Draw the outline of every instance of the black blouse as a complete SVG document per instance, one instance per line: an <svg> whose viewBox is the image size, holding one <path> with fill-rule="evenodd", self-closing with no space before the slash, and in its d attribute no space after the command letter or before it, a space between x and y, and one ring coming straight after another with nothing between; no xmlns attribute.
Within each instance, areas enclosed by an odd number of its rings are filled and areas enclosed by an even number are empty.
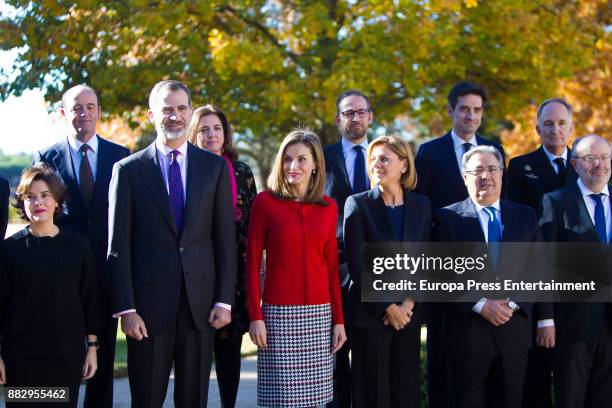
<svg viewBox="0 0 612 408"><path fill-rule="evenodd" d="M4 357L31 358L60 358L70 356L85 356L85 338L87 334L96 334L101 318L97 295L98 282L89 245L82 237L61 230L55 237L35 237L26 228L4 240L0 262L0 332L2 336L1 352Z"/></svg>

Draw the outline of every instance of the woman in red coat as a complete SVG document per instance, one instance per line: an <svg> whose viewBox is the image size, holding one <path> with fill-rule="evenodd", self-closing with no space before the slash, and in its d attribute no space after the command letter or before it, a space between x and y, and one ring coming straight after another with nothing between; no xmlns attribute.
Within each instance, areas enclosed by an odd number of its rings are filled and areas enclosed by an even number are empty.
<svg viewBox="0 0 612 408"><path fill-rule="evenodd" d="M323 154L319 138L309 130L295 130L285 137L277 154L268 182L268 190L259 194L253 204L247 242L247 293L251 338L258 347L258 404L262 406L311 407L330 402L333 398L332 376L333 368L333 355L346 340L342 313L338 269L336 230L337 210L333 199L323 196L325 171ZM263 299L260 290L260 265L264 249L266 253L266 271Z"/></svg>

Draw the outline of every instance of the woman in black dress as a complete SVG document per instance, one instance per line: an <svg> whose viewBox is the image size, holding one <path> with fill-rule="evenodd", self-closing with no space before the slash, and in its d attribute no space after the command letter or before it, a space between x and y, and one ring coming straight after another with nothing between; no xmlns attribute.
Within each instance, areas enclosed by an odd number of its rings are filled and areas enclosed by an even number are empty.
<svg viewBox="0 0 612 408"><path fill-rule="evenodd" d="M99 312L96 295L96 277L89 245L80 237L61 230L54 223L55 216L59 214L67 195L65 186L47 165L40 163L24 171L15 194L17 211L30 225L3 242L0 270L0 331L2 338L0 353L0 382L10 387L69 387L69 403L40 403L41 407L60 406L77 406L79 384L82 379L89 379L95 374L97 367L96 355L98 345L95 333L98 326ZM35 406L39 404L14 403L16 407Z"/></svg>
<svg viewBox="0 0 612 408"><path fill-rule="evenodd" d="M257 194L254 178L251 170L247 164L238 160L238 153L233 145L232 130L227 118L218 106L206 105L194 111L188 130L188 140L197 146L224 158L228 166L232 188L232 192L237 248L237 283L231 323L216 331L214 350L215 358L215 365L222 403L223 407L234 407L239 386L241 364L240 353L243 335L249 330L249 321L246 304L245 271L245 265L247 230L251 206Z"/></svg>

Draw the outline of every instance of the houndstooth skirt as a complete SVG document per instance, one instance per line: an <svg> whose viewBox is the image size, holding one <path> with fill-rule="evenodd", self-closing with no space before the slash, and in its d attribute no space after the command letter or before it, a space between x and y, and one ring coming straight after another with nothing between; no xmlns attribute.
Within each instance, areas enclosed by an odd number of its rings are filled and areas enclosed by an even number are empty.
<svg viewBox="0 0 612 408"><path fill-rule="evenodd" d="M258 378L257 387L258 405L268 407L311 407L333 401L333 357L331 353L331 308L329 304L315 305L277 305L263 304L262 308L263 316L267 331L267 348L258 350L257 364Z"/></svg>

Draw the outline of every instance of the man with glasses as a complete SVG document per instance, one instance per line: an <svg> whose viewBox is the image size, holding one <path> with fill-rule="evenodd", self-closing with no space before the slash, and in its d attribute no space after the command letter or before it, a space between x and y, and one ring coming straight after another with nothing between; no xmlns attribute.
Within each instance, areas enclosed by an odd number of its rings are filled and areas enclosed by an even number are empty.
<svg viewBox="0 0 612 408"><path fill-rule="evenodd" d="M367 176L366 155L368 145L367 133L374 116L368 97L360 91L354 90L349 90L338 96L336 103L337 108L336 121L341 138L339 142L326 147L324 151L326 170L326 179L325 194L336 200L338 211L337 233L343 306L346 307L350 280L344 255L343 234L344 205L347 197L366 190L370 188L369 180ZM348 330L349 339L336 354L336 361L334 373L334 401L328 406L339 407L351 407L350 378L350 335Z"/></svg>
<svg viewBox="0 0 612 408"><path fill-rule="evenodd" d="M503 155L503 149L498 145L475 134L480 126L486 105L487 96L483 88L477 84L463 81L453 86L448 95L447 112L452 121L452 129L446 135L421 144L415 159L418 180L415 192L429 196L433 211L467 198L468 193L461 174L461 160L464 153L474 147L483 145L494 146ZM431 304L428 311L427 332L427 365L428 399L430 408L448 408L449 404L446 382L447 376L444 352L441 348L441 333L443 322L442 312L439 305Z"/></svg>
<svg viewBox="0 0 612 408"><path fill-rule="evenodd" d="M527 205L541 212L541 201L544 194L576 182L577 175L568 160L571 156L571 150L567 148L568 141L573 132L572 106L564 98L552 98L542 102L538 108L536 131L540 138L542 144L537 150L512 159L509 164L508 171L507 199ZM536 335L536 345L530 351L523 401L523 408L552 408L552 350L546 350L554 346L554 321L550 319L544 320L539 318L550 313L549 304L536 304L535 311L538 320L534 328Z"/></svg>
<svg viewBox="0 0 612 408"><path fill-rule="evenodd" d="M545 238L551 242L570 242L591 243L588 258L581 253L573 252L569 256L580 261L578 273L582 276L600 282L602 277L609 282L610 268L610 244L612 233L612 212L610 196L610 186L612 147L608 141L597 135L590 135L576 140L572 147L571 163L578 175L578 180L556 191L544 195L542 203L543 212L540 221ZM555 303L554 308L555 331L553 341L554 350L553 371L555 406L561 408L609 406L612 398L612 315L610 302L592 302L585 301L578 303ZM558 251L557 265L564 267L569 264L563 260L566 251Z"/></svg>
<svg viewBox="0 0 612 408"><path fill-rule="evenodd" d="M528 350L531 346L531 318L532 304L510 298L483 298L473 303L450 303L445 305L445 323L443 329L443 347L448 364L449 399L451 407L497 407L516 408L520 407ZM467 199L440 209L434 218L433 238L439 242L486 242L489 249L490 270L495 276L495 282L516 277L515 281L524 279L534 261L530 256L518 256L497 246L504 242L535 242L542 241L535 211L528 207L501 199L503 160L501 153L494 146L476 146L462 157L462 175L469 195Z"/></svg>

